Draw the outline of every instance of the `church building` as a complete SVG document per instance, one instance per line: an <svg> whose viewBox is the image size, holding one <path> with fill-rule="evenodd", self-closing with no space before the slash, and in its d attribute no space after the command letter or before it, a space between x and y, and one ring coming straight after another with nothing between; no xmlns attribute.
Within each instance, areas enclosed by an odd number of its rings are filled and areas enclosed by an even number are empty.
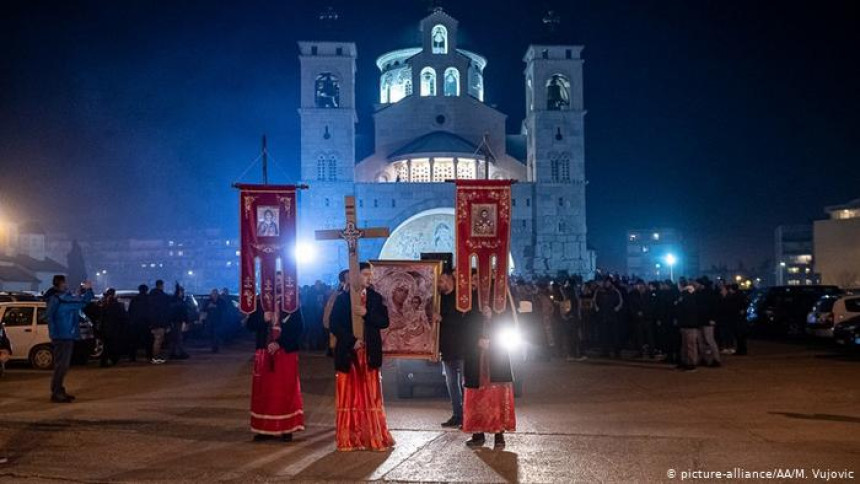
<svg viewBox="0 0 860 484"><path fill-rule="evenodd" d="M419 259L421 252L454 252L454 184L446 182L455 179L513 179L511 260L513 274L543 276L573 275L592 276L596 258L587 246L585 197L582 45L530 45L524 55L525 116L518 133L506 134L506 114L484 103L488 59L458 45L458 21L439 8L419 22L421 45L386 52L375 61L379 73L379 97L373 116L375 146L371 155L357 160L355 76L358 54L354 42L300 41L301 180L311 187L300 194L299 244L313 243L320 254L313 263L298 260L302 284L318 279L331 282L347 264L346 244L334 242L313 242L315 230L344 227L344 195L355 195L359 227L388 227L392 234L386 239L365 239L360 242L361 259Z"/></svg>

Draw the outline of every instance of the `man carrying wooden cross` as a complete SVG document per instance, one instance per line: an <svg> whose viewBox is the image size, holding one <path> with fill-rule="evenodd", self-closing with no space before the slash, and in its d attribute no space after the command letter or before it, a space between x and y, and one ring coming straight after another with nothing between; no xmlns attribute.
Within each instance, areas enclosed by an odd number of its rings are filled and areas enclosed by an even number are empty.
<svg viewBox="0 0 860 484"><path fill-rule="evenodd" d="M369 263L358 263L358 238L387 237L388 229L357 229L356 224L354 197L346 197L347 226L343 231L317 231L317 239L328 240L339 238L347 240L349 251L349 268L350 290L339 295L334 304L331 316L331 330L336 339L334 354L336 374L336 438L338 451L370 450L377 451L388 451L394 444L394 440L388 429L383 403L380 370L382 363L382 339L380 330L389 327L388 310L381 295L372 289L372 273Z"/></svg>

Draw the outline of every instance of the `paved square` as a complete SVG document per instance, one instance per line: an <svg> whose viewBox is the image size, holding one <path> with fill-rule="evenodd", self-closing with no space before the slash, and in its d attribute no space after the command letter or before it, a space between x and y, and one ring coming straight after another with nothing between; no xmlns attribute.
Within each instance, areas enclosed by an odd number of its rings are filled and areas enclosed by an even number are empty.
<svg viewBox="0 0 860 484"><path fill-rule="evenodd" d="M48 373L21 367L11 368L0 382L0 457L5 453L10 462L0 465L0 482L171 482L384 481L407 482L668 482L668 470L683 471L803 469L809 479L814 469L860 472L860 360L824 348L782 343L753 342L751 357L729 357L725 367L684 374L658 363L591 359L582 363L529 363L517 376L525 381L525 396L517 401L518 432L509 435L506 451L471 450L462 445L467 436L438 426L451 412L444 399L399 400L386 394L389 421L398 444L390 453L336 453L334 446L333 370L330 359L309 353L300 356L307 426L293 443L252 443L248 423L251 345L243 342L217 356L198 350L191 360L159 366L125 364L115 368L73 367L67 387L79 397L75 404L58 405L47 402Z"/></svg>

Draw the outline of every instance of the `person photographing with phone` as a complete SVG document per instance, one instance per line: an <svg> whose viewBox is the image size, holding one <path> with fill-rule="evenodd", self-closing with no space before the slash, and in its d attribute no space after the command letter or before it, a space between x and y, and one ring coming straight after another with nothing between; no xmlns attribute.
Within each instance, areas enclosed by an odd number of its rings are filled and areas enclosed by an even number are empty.
<svg viewBox="0 0 860 484"><path fill-rule="evenodd" d="M62 275L54 275L51 287L44 295L47 306L45 316L49 329L49 333L53 348L53 360L54 368L51 383L51 401L55 403L70 403L76 398L67 393L64 385L64 381L70 367L75 341L80 339L80 312L93 298L92 285L90 281L83 281L77 295L68 290L67 278Z"/></svg>

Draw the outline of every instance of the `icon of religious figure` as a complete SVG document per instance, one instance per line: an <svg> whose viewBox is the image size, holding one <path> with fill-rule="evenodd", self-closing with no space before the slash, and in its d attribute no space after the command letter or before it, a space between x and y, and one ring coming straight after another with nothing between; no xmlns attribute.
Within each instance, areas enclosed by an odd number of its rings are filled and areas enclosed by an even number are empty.
<svg viewBox="0 0 860 484"><path fill-rule="evenodd" d="M257 227L257 237L275 237L279 236L278 216L279 208L270 206L261 206L257 208L257 218L258 222Z"/></svg>
<svg viewBox="0 0 860 484"><path fill-rule="evenodd" d="M483 237L492 237L496 236L496 206L492 204L476 204L472 206L472 236Z"/></svg>

